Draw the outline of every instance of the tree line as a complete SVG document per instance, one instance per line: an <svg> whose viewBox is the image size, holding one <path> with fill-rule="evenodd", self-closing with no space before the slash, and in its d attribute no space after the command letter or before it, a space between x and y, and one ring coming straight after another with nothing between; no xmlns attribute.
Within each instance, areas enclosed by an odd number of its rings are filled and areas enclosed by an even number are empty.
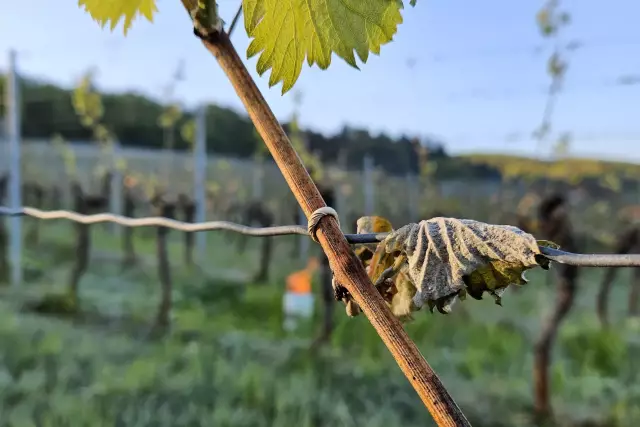
<svg viewBox="0 0 640 427"><path fill-rule="evenodd" d="M540 184L553 175L552 180L584 185L595 188L602 187L601 183L591 182L614 177L620 180L622 187L637 186L638 165L583 159L566 159L558 164L511 156L452 156L447 153L444 143L433 138L404 136L393 138L383 133L374 136L367 130L346 126L332 136L308 130L301 130L311 152L315 152L325 165L338 164L353 170L361 170L365 154L372 156L374 163L388 175L420 174L421 160L415 149L418 143L428 148L428 159L433 165L433 179L446 179L517 180L528 177L526 185L531 185L534 181ZM91 141L93 131L82 124L72 105L73 90L25 77L21 80L22 112L22 134L25 139L48 139L57 134L70 141ZM115 93L101 92L104 109L103 123L116 135L123 147L162 148L165 130L159 124L159 119L166 107L161 102L135 92ZM206 144L208 152L239 158L249 158L265 151L248 116L229 108L210 103L206 109L205 119L208 131ZM180 128L194 117L194 111L184 110L175 127L174 150L188 150L189 142L181 136ZM0 93L4 93L5 77L0 77ZM0 103L0 116L4 116L4 103ZM289 124L284 122L283 126L288 133ZM571 179L565 176L570 171Z"/></svg>
<svg viewBox="0 0 640 427"><path fill-rule="evenodd" d="M340 132L328 136L321 133L305 130L303 134L310 150L316 153L324 164L341 164L350 169L361 169L365 153L371 155L376 165L390 175L418 174L420 165L416 153L416 142L429 147L429 159L436 165L435 178L459 177L472 177L490 179L501 179L499 170L491 166L480 165L449 155L442 142L429 138L412 138L408 136L393 138L383 133L374 136L367 130L345 126ZM71 141L91 141L91 130L82 125L72 106L72 89L67 89L51 83L26 78L21 80L22 112L22 134L25 139L47 139L57 134ZM142 148L162 148L164 131L157 122L165 107L162 103L137 93L103 93L101 94L104 107L103 123L116 135L123 146ZM239 158L248 158L263 150L262 143L258 138L253 125L247 116L227 107L211 104L206 107L207 151ZM194 111L184 111L175 128L176 135L174 149L187 150L190 143L180 136L179 128L193 117ZM4 93L4 77L0 81L0 92ZM4 105L0 103L0 115L4 117ZM283 123L284 128L288 131L288 123Z"/></svg>

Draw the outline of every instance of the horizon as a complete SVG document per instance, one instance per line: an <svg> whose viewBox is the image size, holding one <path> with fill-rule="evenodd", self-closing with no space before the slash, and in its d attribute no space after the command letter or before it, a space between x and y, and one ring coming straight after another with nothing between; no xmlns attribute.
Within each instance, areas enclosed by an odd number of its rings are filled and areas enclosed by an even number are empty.
<svg viewBox="0 0 640 427"><path fill-rule="evenodd" d="M615 156L609 157L605 154L604 156L591 156L568 155L563 158L543 157L537 157L526 151L520 151L516 150L508 151L497 149L493 150L489 148L482 151L475 150L452 152L449 148L447 142L436 135L420 135L421 138L427 138L434 142L442 145L445 151L449 156L500 155L519 158L525 158L545 162L549 161L562 160L566 158L578 160L600 160L608 162L619 162L629 164L640 164L640 159L625 159ZM131 94L145 97L155 102L162 103L161 99L143 91L131 90L114 91L104 90L98 87L98 90L103 94L118 95ZM73 85L64 85L41 76L23 76L38 84L47 85L54 85L66 90L73 90ZM224 105L213 102L205 105L214 105L231 110L240 115L248 118L248 116L245 110L233 105ZM326 131L311 128L303 127L303 130L321 134L325 137L330 137L339 133L341 129ZM364 127L359 129L366 130L373 137L383 134L390 135L383 130L377 132L373 132L369 129ZM398 135L391 135L394 139L398 139L404 136L409 138L409 134L400 134ZM197 106L186 107L186 110L192 112ZM0 68L0 75L4 75L7 71ZM287 123L288 119L280 120L281 123ZM344 126L350 126L348 123Z"/></svg>
<svg viewBox="0 0 640 427"><path fill-rule="evenodd" d="M401 135L427 137L442 142L449 154L496 153L536 158L549 156L549 149L538 155L532 133L541 119L549 79L544 68L549 49L535 26L535 13L543 2L512 4L491 0L473 6L458 0L446 2L419 2L415 8L407 6L393 42L383 46L379 57L373 55L357 72L334 55L328 71L304 66L298 83L283 97L278 86L268 89L268 72L260 78L255 70L256 57L244 61L280 121L287 121L293 109L293 92L302 92L301 127L325 135L332 135L346 125L397 138ZM168 82L180 60L184 61L185 80L179 83L177 98L189 108L203 102L216 104L246 115L228 80L191 33L181 4L160 1L154 24L138 19L125 40L120 26L112 32L102 29L75 5L44 5L31 14L28 32L20 22L21 9L14 3L0 6L0 50L17 49L19 70L26 75L68 88L89 68L97 67L97 88L108 93L133 91L162 103L162 86ZM584 45L570 56L565 89L560 95L553 123L556 134L566 130L574 133L569 157L640 163L640 126L631 124L639 106L640 85L621 85L621 78L640 75L640 34L633 19L640 6L629 0L616 0L604 9L599 2L564 1L563 6L573 15L564 40L580 40ZM241 57L245 58L249 40L240 23L232 37ZM222 17L232 17L239 2L224 0L219 2ZM64 27L44 35L45 22L67 22ZM6 55L0 57L0 66L6 67Z"/></svg>

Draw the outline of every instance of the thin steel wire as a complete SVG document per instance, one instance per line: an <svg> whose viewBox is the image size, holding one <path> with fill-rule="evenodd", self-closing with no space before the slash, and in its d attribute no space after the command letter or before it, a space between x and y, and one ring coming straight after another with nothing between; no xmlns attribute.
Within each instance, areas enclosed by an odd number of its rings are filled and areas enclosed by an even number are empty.
<svg viewBox="0 0 640 427"><path fill-rule="evenodd" d="M24 207L17 210L0 206L0 216L27 216L44 220L64 219L84 224L92 224L108 222L128 227L166 227L180 231L193 232L220 230L226 230L248 235L260 237L298 234L309 236L305 227L298 226L251 227L226 221L213 221L198 223L189 223L162 217L132 218L109 213L103 213L87 215L65 210L46 211L31 207Z"/></svg>
<svg viewBox="0 0 640 427"><path fill-rule="evenodd" d="M20 209L12 209L0 205L0 216L27 216L43 220L63 219L85 224L92 224L108 222L128 227L165 227L186 232L196 232L220 230L230 231L257 237L292 235L310 235L305 227L293 225L265 227L251 227L227 221L212 221L197 223L189 223L162 217L129 218L124 216L107 213L103 213L87 215L65 210L46 211L31 207L24 207ZM640 254L576 254L546 247L540 247L541 253L546 257L555 262L583 267L640 267ZM388 233L377 233L375 234L345 234L345 238L351 244L373 243L382 241Z"/></svg>

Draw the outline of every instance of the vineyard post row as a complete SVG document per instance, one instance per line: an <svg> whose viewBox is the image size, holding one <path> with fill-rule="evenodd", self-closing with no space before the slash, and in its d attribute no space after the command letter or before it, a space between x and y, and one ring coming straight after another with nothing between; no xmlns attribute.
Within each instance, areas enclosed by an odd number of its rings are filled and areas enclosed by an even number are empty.
<svg viewBox="0 0 640 427"><path fill-rule="evenodd" d="M19 81L17 70L17 52L12 49L9 53L6 92L6 136L8 141L10 177L9 188L9 204L12 209L18 209L22 206L21 181L21 129ZM9 218L11 226L10 242L11 285L16 286L22 282L22 219L18 217Z"/></svg>
<svg viewBox="0 0 640 427"><path fill-rule="evenodd" d="M22 122L20 113L22 100L19 91L20 78L17 65L17 53L13 49L9 53L8 81L6 93L6 138L9 144L2 144L8 149L9 155L4 157L9 159L10 184L9 189L9 208L17 210L23 206L22 199L21 148L22 138L21 134ZM194 201L196 209L195 222L206 222L206 169L208 157L206 151L206 122L205 118L206 106L198 106L196 125L196 137L193 152L193 159ZM18 286L22 281L22 216L15 216L10 218L10 250L11 282L13 286ZM116 166L112 171L112 178L109 208L112 213L122 215L122 170ZM196 233L197 257L203 256L206 252L206 234ZM117 140L114 147L115 164L118 164L121 156L121 147ZM116 224L111 224L112 230L115 234L121 232L122 227Z"/></svg>
<svg viewBox="0 0 640 427"><path fill-rule="evenodd" d="M200 105L197 110L196 125L196 131L193 152L194 193L195 213L195 222L206 222L206 173L207 161L206 138L207 133L206 124L206 105ZM196 243L196 262L204 262L204 258L206 253L206 235L203 231L195 235Z"/></svg>
<svg viewBox="0 0 640 427"><path fill-rule="evenodd" d="M118 214L123 214L122 197L122 189L123 177L121 169L116 167L112 169L110 178L109 207L110 212ZM113 154L113 160L121 159L121 144L117 138L112 142ZM112 233L119 236L122 231L122 227L118 227L117 224L110 224L109 226Z"/></svg>
<svg viewBox="0 0 640 427"><path fill-rule="evenodd" d="M23 206L21 161L22 157L21 138L22 118L20 114L22 100L19 91L20 76L17 65L17 52L9 51L9 60L8 81L6 94L7 116L6 133L8 144L3 144L8 149L9 169L10 173L9 204L12 209L18 209ZM212 155L206 151L207 130L206 125L206 105L199 105L196 114L196 136L193 151L193 197L196 208L195 222L206 222L206 167ZM22 265L22 217L12 217L10 231L10 261L12 272L11 281L14 286L22 282L22 269L15 266ZM375 165L372 157L368 155L363 157L362 189L364 198L364 214L371 215L375 213L376 196ZM110 213L122 215L122 191L123 179L121 167L112 168L109 207ZM206 252L206 233L196 233L197 256L203 256ZM123 155L121 141L115 140L113 146L114 163L118 164ZM309 243L307 238L302 237L300 257L304 259L308 255ZM417 209L414 198L410 196L409 209L414 215ZM118 235L123 228L116 224L110 224L111 232ZM262 185L259 172L254 169L254 184ZM306 219L301 210L300 225L306 225ZM258 193L253 196L262 196L263 191L259 187Z"/></svg>

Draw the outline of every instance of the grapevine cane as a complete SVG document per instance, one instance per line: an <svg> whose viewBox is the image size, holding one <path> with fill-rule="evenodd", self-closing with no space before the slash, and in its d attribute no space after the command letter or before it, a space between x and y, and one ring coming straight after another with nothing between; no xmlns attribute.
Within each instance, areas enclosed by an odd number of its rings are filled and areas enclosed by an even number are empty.
<svg viewBox="0 0 640 427"><path fill-rule="evenodd" d="M346 287L374 327L406 376L439 426L470 426L469 422L447 391L435 373L406 333L401 324L392 314L382 297L373 286L362 265L357 259L334 218L325 218L320 221L317 236L321 245L339 282ZM215 58L229 79L286 180L307 218L316 210L326 205L319 192L300 160L283 129L277 120L224 31L215 31L202 41L204 45ZM188 12L197 8L196 0L181 0Z"/></svg>

